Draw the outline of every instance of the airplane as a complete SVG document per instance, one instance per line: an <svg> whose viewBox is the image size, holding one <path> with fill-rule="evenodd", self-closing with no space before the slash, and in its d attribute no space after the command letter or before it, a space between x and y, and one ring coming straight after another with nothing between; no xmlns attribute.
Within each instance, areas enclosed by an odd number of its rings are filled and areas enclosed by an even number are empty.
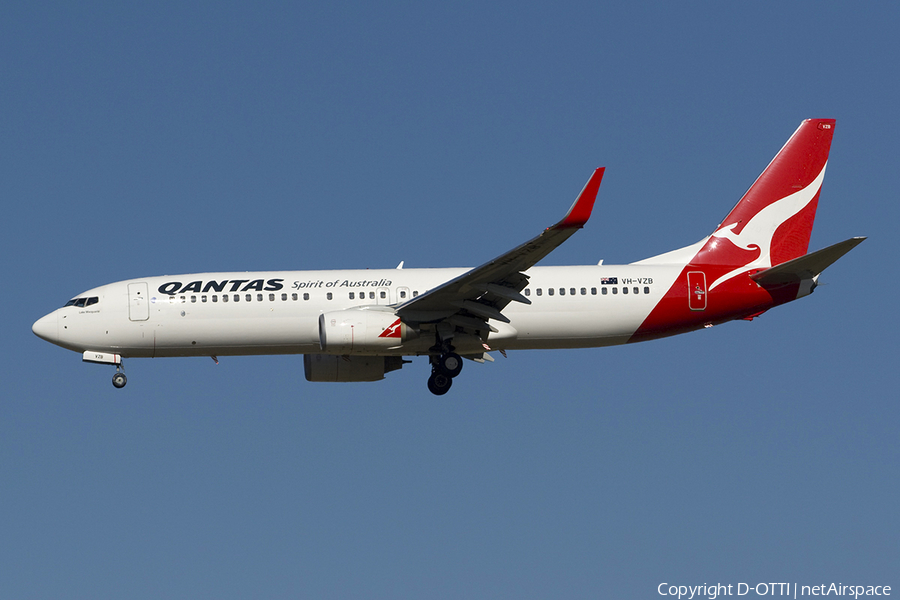
<svg viewBox="0 0 900 600"><path fill-rule="evenodd" d="M81 354L84 362L115 365L114 387L125 387L124 357L173 357L247 355L302 354L308 382L375 382L410 362L406 357L427 356L431 367L427 388L438 396L446 393L463 368L463 359L492 363L491 351L598 347L640 342L701 329L736 319L752 320L769 309L813 293L822 271L867 238L855 237L811 253L807 251L835 126L835 119L806 119L713 233L692 245L625 265L534 266L588 222L605 170L598 167L563 218L530 240L475 268L402 268L375 270L220 272L130 279L87 290L33 324L33 332L44 340Z"/></svg>

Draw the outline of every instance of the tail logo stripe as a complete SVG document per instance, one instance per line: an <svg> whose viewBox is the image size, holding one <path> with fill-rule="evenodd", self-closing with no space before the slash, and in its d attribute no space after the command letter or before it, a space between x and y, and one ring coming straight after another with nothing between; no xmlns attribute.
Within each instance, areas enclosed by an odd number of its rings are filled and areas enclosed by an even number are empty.
<svg viewBox="0 0 900 600"><path fill-rule="evenodd" d="M808 186L768 205L755 214L742 228L738 234L734 232L743 224L733 223L719 228L711 237L727 240L739 248L748 251L758 250L759 254L756 258L716 279L709 287L709 292L722 283L745 271L756 268L771 268L771 247L775 232L782 224L805 208L814 199L821 189L827 164L826 162L819 174Z"/></svg>

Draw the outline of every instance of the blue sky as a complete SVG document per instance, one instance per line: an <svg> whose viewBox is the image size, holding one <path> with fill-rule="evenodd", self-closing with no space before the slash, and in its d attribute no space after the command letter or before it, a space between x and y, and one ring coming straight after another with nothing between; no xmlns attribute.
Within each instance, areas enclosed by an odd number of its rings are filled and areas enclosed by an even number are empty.
<svg viewBox="0 0 900 600"><path fill-rule="evenodd" d="M7 308L2 325L0 430L0 598L440 598L655 597L659 583L834 582L900 587L900 472L896 304L897 132L900 8L881 4L483 3L177 3L148 5L38 2L0 7L0 163L5 225L1 243ZM815 294L755 320L625 348L513 353L486 366L469 364L446 397L429 395L423 358L376 384L309 384L299 357L131 360L125 390L110 386L111 371L33 337L30 323L85 289L131 277L218 270L474 266L524 241L560 218L596 166L608 167L591 223L542 264L626 263L689 244L709 234L806 117L834 117L838 121L811 250L860 234L870 239L828 270Z"/></svg>

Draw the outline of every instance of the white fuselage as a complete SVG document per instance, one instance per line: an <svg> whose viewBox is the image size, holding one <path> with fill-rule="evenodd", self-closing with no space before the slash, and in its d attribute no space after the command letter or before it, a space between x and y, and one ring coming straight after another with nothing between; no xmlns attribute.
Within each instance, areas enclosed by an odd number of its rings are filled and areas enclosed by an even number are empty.
<svg viewBox="0 0 900 600"><path fill-rule="evenodd" d="M143 278L118 282L92 289L79 296L98 300L89 306L67 306L50 313L34 326L40 336L71 350L115 353L125 357L201 356L321 353L318 326L319 314L368 305L374 310L391 310L390 305L398 305L469 270L448 268L444 269L417 269L212 273ZM509 349L574 348L626 343L681 272L682 265L532 267L526 274L531 278L524 293L532 304L511 303L504 311L510 322L489 321L497 330L486 340L492 350ZM398 355L427 354L433 340L427 337L408 340L381 354Z"/></svg>

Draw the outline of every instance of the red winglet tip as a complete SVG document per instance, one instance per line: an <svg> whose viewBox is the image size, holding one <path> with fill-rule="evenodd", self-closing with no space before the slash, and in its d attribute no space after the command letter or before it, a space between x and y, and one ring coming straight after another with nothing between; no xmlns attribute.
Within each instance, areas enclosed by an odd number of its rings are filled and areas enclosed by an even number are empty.
<svg viewBox="0 0 900 600"><path fill-rule="evenodd" d="M564 218L557 226L565 228L574 227L583 227L587 222L590 217L606 167L597 168Z"/></svg>

